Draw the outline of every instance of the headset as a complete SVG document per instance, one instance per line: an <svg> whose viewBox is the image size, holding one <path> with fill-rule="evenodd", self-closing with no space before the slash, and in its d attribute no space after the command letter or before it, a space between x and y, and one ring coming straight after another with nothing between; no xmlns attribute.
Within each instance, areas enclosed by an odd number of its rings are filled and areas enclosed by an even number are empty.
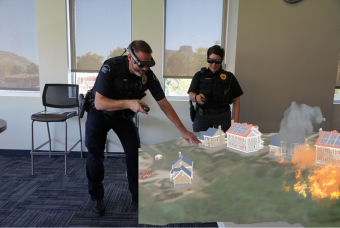
<svg viewBox="0 0 340 228"><path fill-rule="evenodd" d="M132 49L132 45L133 41L128 47L127 50L133 59L136 65L137 64L139 67L143 68L142 67L148 66L146 67L151 67L155 66L155 62L153 58L151 56L151 61L139 61L135 55ZM123 55L125 53L124 51Z"/></svg>

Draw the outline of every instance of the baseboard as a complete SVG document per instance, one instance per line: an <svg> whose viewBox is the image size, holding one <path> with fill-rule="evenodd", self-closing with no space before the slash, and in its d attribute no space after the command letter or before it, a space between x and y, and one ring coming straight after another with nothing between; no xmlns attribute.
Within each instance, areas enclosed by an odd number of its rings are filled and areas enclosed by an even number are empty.
<svg viewBox="0 0 340 228"><path fill-rule="evenodd" d="M26 156L28 157L32 156L30 154L31 150L25 150L7 149L0 149L0 155L11 156ZM106 157L109 158L113 158L122 157L123 154L125 157L125 154L121 152L109 152L109 156ZM68 155L68 157L76 157L80 158L81 156L81 152L79 151L71 151ZM83 158L87 158L88 151L83 151ZM62 151L52 151L52 156L65 156L63 155L53 155L53 152L64 152ZM47 152L49 151L43 150L38 150L41 152ZM49 156L47 155L36 155L39 156Z"/></svg>

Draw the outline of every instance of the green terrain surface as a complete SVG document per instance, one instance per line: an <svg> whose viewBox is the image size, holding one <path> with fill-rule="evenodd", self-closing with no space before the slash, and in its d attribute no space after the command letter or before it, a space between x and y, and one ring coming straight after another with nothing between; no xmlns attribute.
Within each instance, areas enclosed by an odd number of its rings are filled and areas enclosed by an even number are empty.
<svg viewBox="0 0 340 228"><path fill-rule="evenodd" d="M230 150L225 148L217 151L212 151L201 148L196 145L190 145L182 139L178 139L142 148L140 152L140 157L147 158L153 158L150 166L154 172L150 177L139 182L139 224L163 225L171 223L214 222L220 221L238 224L248 224L268 222L286 222L290 224L300 224L305 227L310 226L327 227L340 226L340 200L330 200L326 199L317 201L307 192L306 198L294 191L294 186L297 182L295 175L296 167L291 163L279 163L278 158L269 153L269 144L273 134L263 134L264 148L255 153L247 154ZM193 161L193 186L174 188L173 182L170 182L170 172L173 162L179 158L178 152ZM313 173L315 166L301 171L303 180L308 180L308 176ZM159 161L154 160L154 156L162 153L163 159ZM315 134L309 137L314 143L319 135ZM283 189L283 184L291 188L288 192Z"/></svg>

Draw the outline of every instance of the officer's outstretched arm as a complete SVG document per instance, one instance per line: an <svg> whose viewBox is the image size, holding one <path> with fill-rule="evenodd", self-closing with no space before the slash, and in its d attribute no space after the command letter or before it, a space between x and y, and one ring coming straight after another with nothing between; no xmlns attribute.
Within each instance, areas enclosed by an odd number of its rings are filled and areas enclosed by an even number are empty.
<svg viewBox="0 0 340 228"><path fill-rule="evenodd" d="M135 112L140 112L145 114L149 114L140 106L143 105L147 105L146 103L140 100L118 100L107 98L107 97L100 94L101 93L96 92L94 105L97 110L114 111L126 109L130 109Z"/></svg>
<svg viewBox="0 0 340 228"><path fill-rule="evenodd" d="M163 99L157 102L161 109L165 114L168 118L168 119L172 121L181 133L184 139L190 144L192 143L197 144L201 143L201 141L192 133L187 130L184 126L173 108L166 98L163 98Z"/></svg>

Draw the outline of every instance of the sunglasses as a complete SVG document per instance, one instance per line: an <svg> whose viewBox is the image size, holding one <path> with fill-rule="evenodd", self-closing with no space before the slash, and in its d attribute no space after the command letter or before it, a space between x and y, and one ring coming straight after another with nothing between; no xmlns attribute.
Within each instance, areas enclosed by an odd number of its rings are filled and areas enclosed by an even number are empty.
<svg viewBox="0 0 340 228"><path fill-rule="evenodd" d="M220 64L222 63L222 60L220 59L207 59L207 62L213 64L211 63Z"/></svg>

